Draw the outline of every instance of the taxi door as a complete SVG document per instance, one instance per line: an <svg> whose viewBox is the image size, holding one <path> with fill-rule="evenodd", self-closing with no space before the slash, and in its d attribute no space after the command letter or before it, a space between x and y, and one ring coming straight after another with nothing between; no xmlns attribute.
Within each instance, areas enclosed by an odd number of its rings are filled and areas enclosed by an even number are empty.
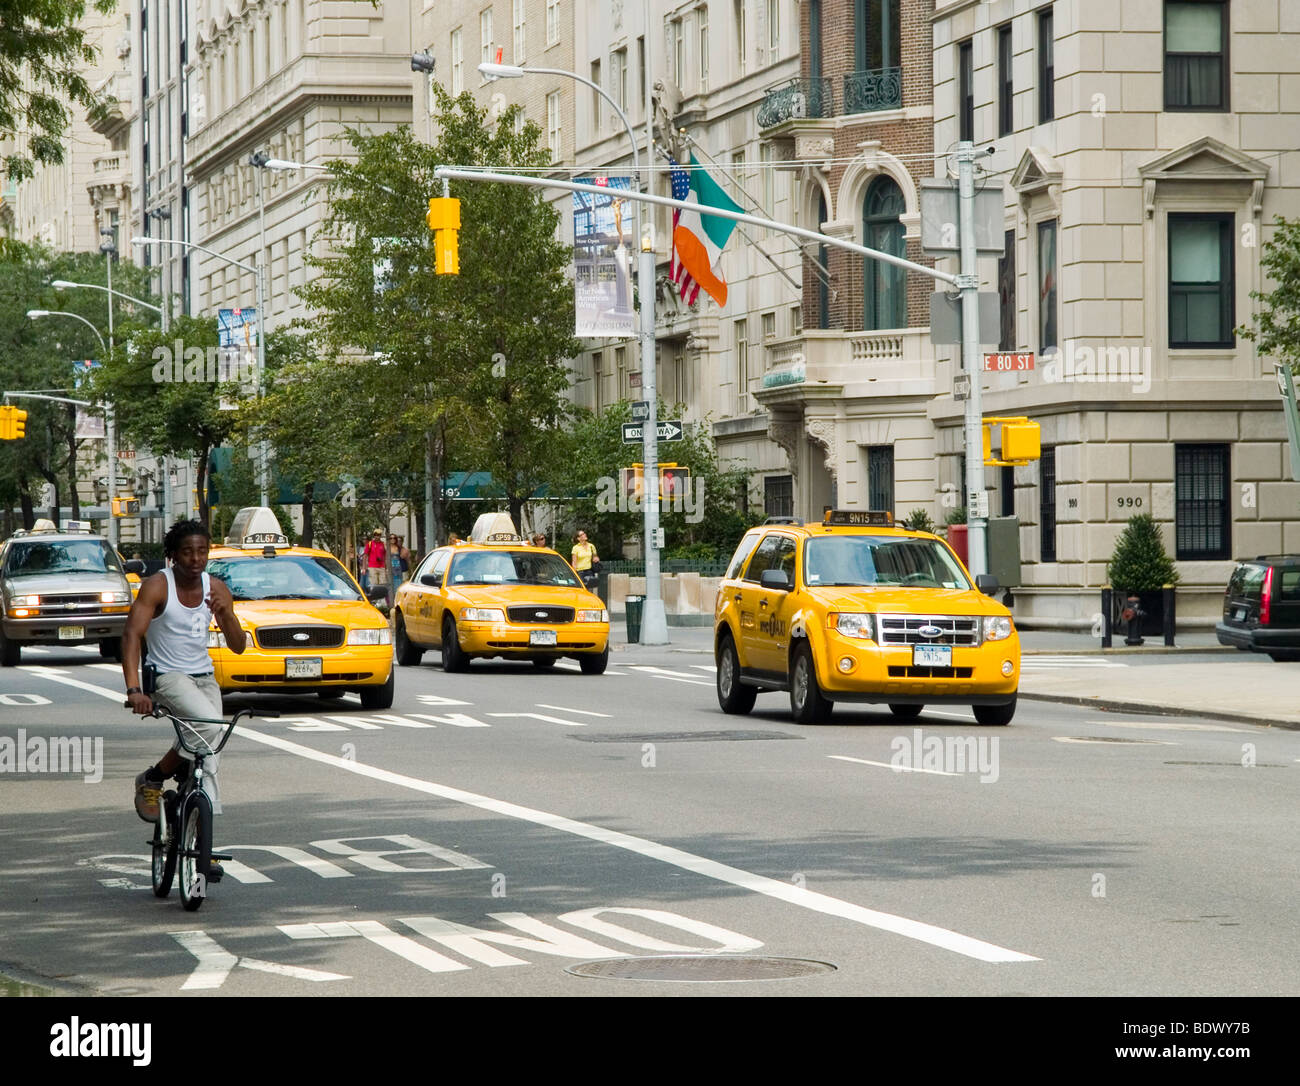
<svg viewBox="0 0 1300 1086"><path fill-rule="evenodd" d="M438 640L442 613L441 582L445 573L450 553L447 548L433 552L428 561L422 564L411 581L413 601L405 615L408 637L424 645L434 644Z"/></svg>
<svg viewBox="0 0 1300 1086"><path fill-rule="evenodd" d="M745 666L763 671L781 673L786 672L790 635L789 613L792 609L790 601L794 585L796 542L793 537L774 532L761 543L747 571L742 594L742 638L745 648ZM762 572L769 569L782 570L789 578L791 591L763 588L760 583Z"/></svg>

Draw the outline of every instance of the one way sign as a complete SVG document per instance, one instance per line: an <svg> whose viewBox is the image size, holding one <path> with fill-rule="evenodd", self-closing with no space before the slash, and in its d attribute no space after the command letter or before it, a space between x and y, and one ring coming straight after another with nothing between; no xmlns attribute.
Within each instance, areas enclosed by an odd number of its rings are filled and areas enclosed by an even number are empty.
<svg viewBox="0 0 1300 1086"><path fill-rule="evenodd" d="M680 420L662 420L657 423L657 437L659 441L677 441L682 439L684 431ZM640 444L643 440L643 424L639 422L622 424L622 439L624 443L633 444Z"/></svg>

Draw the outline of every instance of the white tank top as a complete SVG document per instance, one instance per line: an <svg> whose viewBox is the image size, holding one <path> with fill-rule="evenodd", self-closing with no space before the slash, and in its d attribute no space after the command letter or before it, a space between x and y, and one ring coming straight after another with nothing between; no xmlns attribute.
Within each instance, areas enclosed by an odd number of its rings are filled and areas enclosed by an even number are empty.
<svg viewBox="0 0 1300 1086"><path fill-rule="evenodd" d="M163 571L167 584L167 600L162 613L150 622L146 634L149 661L161 672L181 672L194 675L212 673L213 666L207 650L209 626L212 620L212 613L206 602L210 592L210 576L205 572L201 574L202 600L196 608L185 607L179 600L173 570L169 567Z"/></svg>

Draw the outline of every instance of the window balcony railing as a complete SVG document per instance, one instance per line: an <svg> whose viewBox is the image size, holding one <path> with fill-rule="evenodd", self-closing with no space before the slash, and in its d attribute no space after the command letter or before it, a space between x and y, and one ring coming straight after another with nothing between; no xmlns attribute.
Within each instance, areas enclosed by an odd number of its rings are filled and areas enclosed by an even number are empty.
<svg viewBox="0 0 1300 1086"><path fill-rule="evenodd" d="M875 70L854 72L843 77L842 111L846 114L872 112L901 108L902 101L901 68L895 67Z"/></svg>
<svg viewBox="0 0 1300 1086"><path fill-rule="evenodd" d="M761 129L766 129L790 120L815 119L833 116L832 85L830 78L797 78L768 90L758 112L758 124Z"/></svg>

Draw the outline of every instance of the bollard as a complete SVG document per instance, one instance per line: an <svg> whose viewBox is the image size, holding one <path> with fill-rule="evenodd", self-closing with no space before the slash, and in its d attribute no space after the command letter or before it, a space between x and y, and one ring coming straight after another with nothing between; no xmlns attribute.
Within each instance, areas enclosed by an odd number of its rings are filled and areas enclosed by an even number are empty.
<svg viewBox="0 0 1300 1086"><path fill-rule="evenodd" d="M1102 622L1101 646L1104 650L1112 647L1113 624L1113 589L1107 585L1101 591L1103 624Z"/></svg>
<svg viewBox="0 0 1300 1086"><path fill-rule="evenodd" d="M1175 591L1172 585L1164 585L1162 589L1163 597L1163 630L1165 646L1175 647L1175 630L1176 614Z"/></svg>

